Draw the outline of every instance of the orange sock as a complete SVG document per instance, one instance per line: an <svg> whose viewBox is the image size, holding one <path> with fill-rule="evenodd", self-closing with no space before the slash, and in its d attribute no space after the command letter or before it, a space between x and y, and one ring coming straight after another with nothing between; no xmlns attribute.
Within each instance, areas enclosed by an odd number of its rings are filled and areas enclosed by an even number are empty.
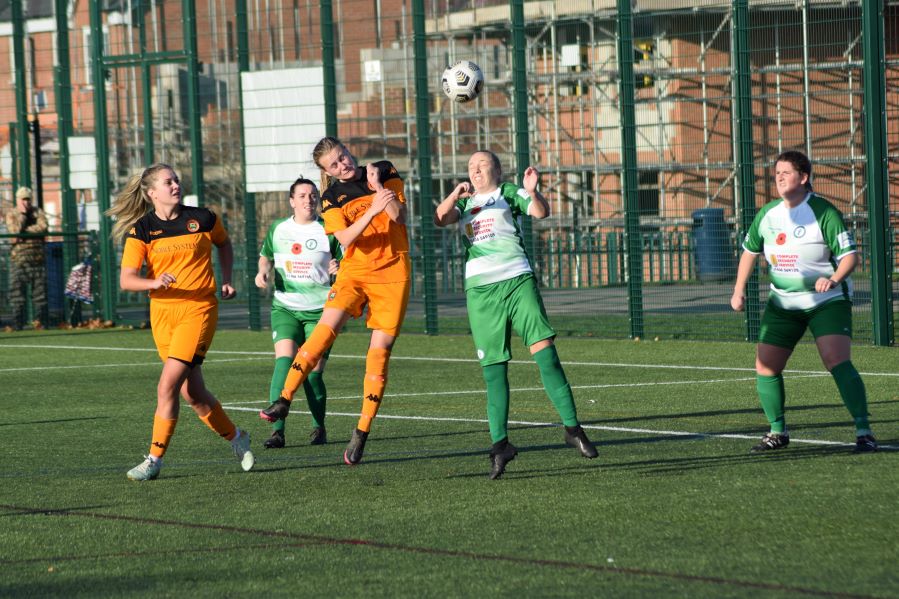
<svg viewBox="0 0 899 599"><path fill-rule="evenodd" d="M149 455L161 459L167 450L170 440L174 433L177 422L177 419L165 419L155 414Z"/></svg>
<svg viewBox="0 0 899 599"><path fill-rule="evenodd" d="M302 346L298 350L289 370L280 397L291 402L297 390L303 383L311 371L318 363L322 355L329 349L336 339L336 334L328 325L319 323Z"/></svg>
<svg viewBox="0 0 899 599"><path fill-rule="evenodd" d="M363 388L364 395L361 415L357 425L358 429L364 432L370 432L371 426L380 406L386 386L388 363L390 355L390 350L377 348L368 350L366 362L366 373Z"/></svg>
<svg viewBox="0 0 899 599"><path fill-rule="evenodd" d="M216 402L215 406L211 410L206 416L200 418L208 427L227 440L232 440L236 435L236 427L224 411L220 403Z"/></svg>

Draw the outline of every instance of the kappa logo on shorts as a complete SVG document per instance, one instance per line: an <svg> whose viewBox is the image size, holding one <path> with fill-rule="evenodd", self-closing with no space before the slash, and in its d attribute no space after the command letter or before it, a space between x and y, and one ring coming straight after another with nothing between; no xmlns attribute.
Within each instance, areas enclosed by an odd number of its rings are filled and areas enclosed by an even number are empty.
<svg viewBox="0 0 899 599"><path fill-rule="evenodd" d="M186 226L187 230L192 233L199 231L200 225L198 221L194 219L187 220Z"/></svg>
<svg viewBox="0 0 899 599"><path fill-rule="evenodd" d="M300 243L293 243L291 247L291 253L295 255L299 255L302 251L302 247Z"/></svg>

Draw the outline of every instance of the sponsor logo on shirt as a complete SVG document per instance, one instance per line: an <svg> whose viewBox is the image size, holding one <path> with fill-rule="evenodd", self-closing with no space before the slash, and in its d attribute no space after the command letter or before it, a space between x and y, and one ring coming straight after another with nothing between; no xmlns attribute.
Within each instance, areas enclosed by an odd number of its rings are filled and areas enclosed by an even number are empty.
<svg viewBox="0 0 899 599"><path fill-rule="evenodd" d="M157 236L162 234L164 232L161 230L158 230L154 231L150 231L149 234L151 236Z"/></svg>
<svg viewBox="0 0 899 599"><path fill-rule="evenodd" d="M194 233L198 231L200 227L199 223L196 219L191 219L186 222L186 227L189 232Z"/></svg>
<svg viewBox="0 0 899 599"><path fill-rule="evenodd" d="M851 247L853 244L853 238L851 232L845 231L838 235L837 240L840 248L845 249Z"/></svg>

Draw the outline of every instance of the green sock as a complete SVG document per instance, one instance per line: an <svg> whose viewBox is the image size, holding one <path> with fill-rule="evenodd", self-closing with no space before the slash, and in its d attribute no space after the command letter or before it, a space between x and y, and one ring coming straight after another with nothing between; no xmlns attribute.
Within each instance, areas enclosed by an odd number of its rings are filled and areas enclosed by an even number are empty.
<svg viewBox="0 0 899 599"><path fill-rule="evenodd" d="M275 402L279 397L282 390L293 359L290 357L280 357L276 359L271 381L269 400L270 404ZM283 432L285 428L285 419L280 419L272 424L272 430Z"/></svg>
<svg viewBox="0 0 899 599"><path fill-rule="evenodd" d="M507 437L507 428L509 409L509 385L507 375L508 368L507 362L482 367L482 372L487 388L487 410L490 433L492 442L496 443Z"/></svg>
<svg viewBox="0 0 899 599"><path fill-rule="evenodd" d="M578 425L577 415L572 392L563 369L554 345L550 345L534 354L533 357L539 368L542 382L545 390L560 416L563 424L567 426L574 426Z"/></svg>
<svg viewBox="0 0 899 599"><path fill-rule="evenodd" d="M782 373L775 376L757 375L757 390L760 401L765 414L770 424L770 432L781 434L786 430L784 411L785 397L783 378Z"/></svg>
<svg viewBox="0 0 899 599"><path fill-rule="evenodd" d="M854 420L856 431L860 434L870 434L870 427L868 417L867 403L865 386L858 372L848 359L834 367L831 371L843 401Z"/></svg>
<svg viewBox="0 0 899 599"><path fill-rule="evenodd" d="M322 373L313 371L308 376L304 384L304 388L309 408L312 415L312 419L313 427L319 428L323 428L325 419L327 392Z"/></svg>

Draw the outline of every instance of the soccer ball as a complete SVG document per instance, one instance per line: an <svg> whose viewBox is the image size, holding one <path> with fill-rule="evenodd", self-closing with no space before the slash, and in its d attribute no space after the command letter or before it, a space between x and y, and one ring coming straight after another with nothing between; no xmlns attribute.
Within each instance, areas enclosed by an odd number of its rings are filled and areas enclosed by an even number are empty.
<svg viewBox="0 0 899 599"><path fill-rule="evenodd" d="M468 102L476 98L483 89L484 79L483 73L478 65L470 61L464 60L455 63L444 71L442 77L442 85L445 95L453 101L461 103Z"/></svg>

